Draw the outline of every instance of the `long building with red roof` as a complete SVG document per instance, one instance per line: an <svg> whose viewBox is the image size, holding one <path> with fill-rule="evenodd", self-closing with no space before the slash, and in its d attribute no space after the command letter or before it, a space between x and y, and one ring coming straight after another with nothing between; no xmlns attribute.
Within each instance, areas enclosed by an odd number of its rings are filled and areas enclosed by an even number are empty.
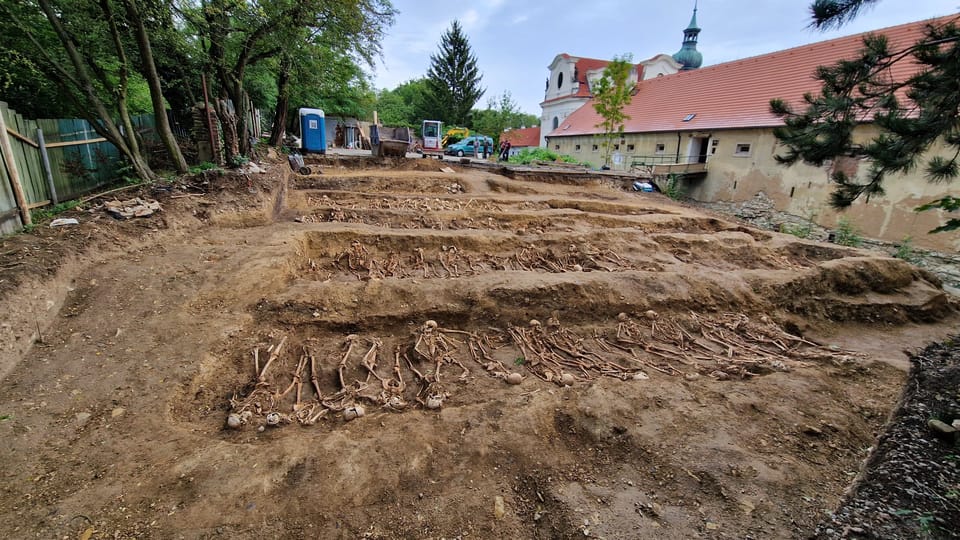
<svg viewBox="0 0 960 540"><path fill-rule="evenodd" d="M823 169L800 164L788 168L775 162L774 155L784 150L773 135L773 129L784 122L770 111L770 99L781 98L798 110L802 110L804 93L819 94L821 83L815 77L815 68L858 56L866 34L859 34L659 77L637 80L634 96L625 111L628 117L622 139L613 142L611 165L613 169L648 168L659 172L682 171L690 173L688 191L693 198L704 201L747 201L762 192L782 210L802 216L816 214L822 225L834 227L837 216L827 203L832 188L828 176L839 166L848 174L867 171L858 158L840 160ZM885 198L858 202L846 213L869 236L898 241L909 235L925 246L955 251L960 247L960 234L927 235L943 218L935 212L915 213L913 207L950 192L950 184L929 184L919 172L909 178L889 177ZM552 129L548 123L542 124L547 147L587 162L603 163L603 147L598 140L600 119L589 99ZM892 51L907 48L921 38L927 25L957 21L957 15L901 25L872 32L886 35ZM916 69L910 62L899 62L888 74L898 80L912 75ZM874 131L868 123L857 130L857 136L866 141Z"/></svg>

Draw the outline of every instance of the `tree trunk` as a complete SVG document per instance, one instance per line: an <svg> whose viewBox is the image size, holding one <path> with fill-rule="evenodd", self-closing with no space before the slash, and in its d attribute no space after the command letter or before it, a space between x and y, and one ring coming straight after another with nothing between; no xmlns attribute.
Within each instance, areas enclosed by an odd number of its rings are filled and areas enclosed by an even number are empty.
<svg viewBox="0 0 960 540"><path fill-rule="evenodd" d="M226 163L229 167L237 162L236 158L240 156L237 137L237 117L235 113L229 106L225 99L217 100L217 105L216 110L221 123L224 142L224 149L226 156Z"/></svg>
<svg viewBox="0 0 960 540"><path fill-rule="evenodd" d="M130 154L137 157L141 156L141 146L127 106L128 84L128 63L120 34L112 13L108 0L100 0L100 4L104 17L108 24L119 64L119 81L115 90L117 102L117 108L121 123L123 135Z"/></svg>
<svg viewBox="0 0 960 540"><path fill-rule="evenodd" d="M64 47L71 64L73 65L76 77L72 75L61 65L39 47L40 53L50 65L52 69L82 92L86 98L88 106L92 108L88 119L95 130L105 138L129 159L142 180L152 180L155 176L149 166L140 154L134 138L134 145L132 149L114 121L106 106L98 96L93 82L81 54L72 38L66 30L49 0L38 0L38 3ZM21 30L29 34L32 41L35 41L27 28L23 28L21 21L16 21ZM121 115L127 111L122 110Z"/></svg>
<svg viewBox="0 0 960 540"><path fill-rule="evenodd" d="M142 72L149 85L153 109L158 133L171 158L178 173L188 173L188 166L170 127L164 104L160 80L156 67L148 34L134 0L124 0L128 16L133 24L135 34L142 62Z"/></svg>
<svg viewBox="0 0 960 540"><path fill-rule="evenodd" d="M248 123L246 102L242 79L237 79L232 94L232 100L234 105L236 133L235 134L238 144L238 151L239 155L248 155L249 151L250 127ZM244 76L242 70L241 73L234 75L240 77Z"/></svg>
<svg viewBox="0 0 960 540"><path fill-rule="evenodd" d="M269 142L271 146L279 147L282 143L285 132L289 101L289 86L291 66L292 62L288 56L284 55L281 60L280 69L278 77L278 95Z"/></svg>

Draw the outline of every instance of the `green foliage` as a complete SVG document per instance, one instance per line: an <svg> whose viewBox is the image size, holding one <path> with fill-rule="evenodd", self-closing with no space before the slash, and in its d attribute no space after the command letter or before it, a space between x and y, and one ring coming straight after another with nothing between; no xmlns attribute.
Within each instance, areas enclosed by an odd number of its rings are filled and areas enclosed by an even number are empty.
<svg viewBox="0 0 960 540"><path fill-rule="evenodd" d="M525 365L526 361L524 357L520 356L515 359L514 363L516 366L520 366Z"/></svg>
<svg viewBox="0 0 960 540"><path fill-rule="evenodd" d="M835 233L835 243L846 246L853 247L861 247L863 239L859 232L849 219L845 217L840 217L838 220L837 229Z"/></svg>
<svg viewBox="0 0 960 540"><path fill-rule="evenodd" d="M64 212L74 209L80 204L80 200L78 199L59 203L53 206L35 209L31 211L32 220L36 223L45 221L51 219Z"/></svg>
<svg viewBox="0 0 960 540"><path fill-rule="evenodd" d="M857 17L863 9L876 3L880 0L814 0L810 8L812 19L812 26L824 29L839 28Z"/></svg>
<svg viewBox="0 0 960 540"><path fill-rule="evenodd" d="M837 171L830 177L836 185L830 203L837 208L845 208L862 195L882 194L884 181L890 173L908 174L919 166L922 156L941 140L947 149L943 155L929 157L924 166L926 177L933 182L950 180L960 174L960 31L953 21L938 26L927 24L922 38L904 50L893 49L883 34L870 34L863 39L863 47L856 57L816 69L816 78L823 84L819 95L805 95L805 109L797 113L780 98L770 102L772 112L783 119L784 125L773 132L787 150L776 157L778 162L789 165L802 161L818 166L841 156L864 156L871 164L864 179L851 178ZM876 0L816 0L811 7L815 26L826 28L843 25ZM866 118L870 118L880 133L861 146L853 144L853 131ZM915 63L909 70L914 75L898 79L890 76L897 63ZM935 232L960 228L960 220L952 220ZM926 209L940 207L924 205Z"/></svg>
<svg viewBox="0 0 960 540"><path fill-rule="evenodd" d="M505 128L518 128L522 126L536 125L527 123L533 115L526 114L519 112L519 106L513 99L509 91L505 91L498 99L489 98L486 110L473 110L473 126L478 132L490 134L493 138L495 146L499 146L501 136Z"/></svg>
<svg viewBox="0 0 960 540"><path fill-rule="evenodd" d="M486 90L479 85L482 77L477 64L477 60L459 22L454 19L450 28L442 35L438 53L431 55L431 64L427 73L428 99L425 108L432 119L440 120L449 125L469 125L470 111Z"/></svg>
<svg viewBox="0 0 960 540"><path fill-rule="evenodd" d="M602 77L593 85L593 107L603 120L595 126L603 129L604 133L600 135L603 152L604 165L609 166L614 138L620 138L623 134L625 123L630 117L623 112L624 108L628 105L632 97L633 85L629 85L627 81L632 67L632 56L628 54L621 57L617 57L605 67Z"/></svg>
<svg viewBox="0 0 960 540"><path fill-rule="evenodd" d="M812 208L808 208L805 214L805 223L798 225L783 224L781 228L781 232L795 236L799 238L806 239L811 237L815 228L818 211Z"/></svg>
<svg viewBox="0 0 960 540"><path fill-rule="evenodd" d="M199 174L205 171L210 170L216 170L223 172L218 165L210 162L203 162L195 166L190 167L189 174Z"/></svg>
<svg viewBox="0 0 960 540"><path fill-rule="evenodd" d="M685 195L685 190L681 184L678 175L670 174L664 186L663 193L672 200L681 200Z"/></svg>
<svg viewBox="0 0 960 540"><path fill-rule="evenodd" d="M907 236L896 246L896 250L893 256L896 258L912 263L917 263L920 259L912 244L912 237Z"/></svg>
<svg viewBox="0 0 960 540"><path fill-rule="evenodd" d="M942 198L920 206L914 210L919 212L937 208L947 212L956 212L960 211L960 197L946 196ZM960 229L960 218L949 218L945 224L931 231L933 233L951 231Z"/></svg>
<svg viewBox="0 0 960 540"><path fill-rule="evenodd" d="M802 239L808 239L812 234L813 226L809 222L802 225L797 225L783 224L781 230L784 234L789 234Z"/></svg>
<svg viewBox="0 0 960 540"><path fill-rule="evenodd" d="M510 157L509 162L519 164L530 164L535 161L544 162L555 162L559 161L564 163L577 164L585 164L570 156L558 154L545 148L536 147L538 148L525 148L515 155Z"/></svg>

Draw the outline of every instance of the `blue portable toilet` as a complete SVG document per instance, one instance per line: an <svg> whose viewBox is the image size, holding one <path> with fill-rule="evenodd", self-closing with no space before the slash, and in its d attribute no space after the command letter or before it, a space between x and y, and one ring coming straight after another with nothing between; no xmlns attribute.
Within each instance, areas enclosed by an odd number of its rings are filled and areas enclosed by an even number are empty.
<svg viewBox="0 0 960 540"><path fill-rule="evenodd" d="M326 150L325 123L324 114L323 110L308 108L300 108L299 112L302 141L302 149L304 153L311 152L325 154Z"/></svg>

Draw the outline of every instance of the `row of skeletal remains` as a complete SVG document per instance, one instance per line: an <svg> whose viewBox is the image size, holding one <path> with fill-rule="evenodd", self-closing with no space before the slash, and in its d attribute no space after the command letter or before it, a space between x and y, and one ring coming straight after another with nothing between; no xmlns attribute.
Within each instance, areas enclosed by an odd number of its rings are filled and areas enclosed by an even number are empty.
<svg viewBox="0 0 960 540"><path fill-rule="evenodd" d="M603 376L627 380L647 380L647 370L689 378L705 375L715 379L746 378L771 370L788 371L792 367L804 367L807 361L849 362L851 354L832 350L789 333L763 315L756 323L743 314L728 313L716 316L661 317L651 309L637 319L620 312L613 335L597 330L589 337L579 335L552 317L544 324L532 319L526 326L509 326L505 331L491 328L488 334L440 327L430 319L418 328L413 344L394 348L388 370L381 369L382 340L348 334L335 361L320 363L337 366L336 391L326 392L321 388L316 343L310 340L302 348L289 383L283 375L272 377L287 340L286 336L265 351L268 356L263 365L259 346L253 352L255 379L230 400L229 428L239 428L260 416L270 426L293 422L311 426L325 416L339 414L348 421L365 415L367 406L399 411L407 408L413 402L427 409L439 409L450 396L451 382L465 383L473 376L468 363L479 365L484 372L509 384L520 384L526 377L494 358L494 352L508 346L520 353L514 366L546 382L566 386ZM360 369L366 376L351 381L344 377L347 369ZM404 376L404 367L414 380L409 392ZM458 370L451 376L447 368Z"/></svg>
<svg viewBox="0 0 960 540"><path fill-rule="evenodd" d="M333 266L340 271L353 273L358 279L367 279L393 277L453 278L478 274L496 270L564 272L593 271L622 271L637 268L612 250L594 248L588 244L580 246L570 245L565 251L527 246L508 256L468 253L452 245L443 245L434 257L428 257L424 248L417 248L407 255L391 252L381 259L375 258L361 242L354 240L349 248L335 256Z"/></svg>
<svg viewBox="0 0 960 540"><path fill-rule="evenodd" d="M308 197L308 203L315 207L319 206L331 208L328 221L340 221L334 218L337 212L343 212L344 207L348 210L379 209L422 211L449 211L472 210L504 212L503 206L495 202L471 199L467 200L453 199L432 199L420 197L386 199L376 199L364 198L360 201L350 204L345 204L335 201L327 195L317 198L312 196ZM547 205L538 205L539 208Z"/></svg>

